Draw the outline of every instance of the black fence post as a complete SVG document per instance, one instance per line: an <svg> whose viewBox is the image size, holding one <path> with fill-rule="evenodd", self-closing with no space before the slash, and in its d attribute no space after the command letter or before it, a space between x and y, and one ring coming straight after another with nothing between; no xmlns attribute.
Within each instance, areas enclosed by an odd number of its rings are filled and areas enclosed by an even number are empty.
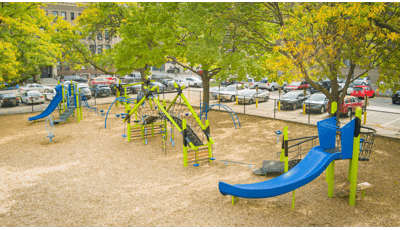
<svg viewBox="0 0 400 230"><path fill-rule="evenodd" d="M245 106L246 102L245 97L244 95L244 103L243 101L244 107L244 115L245 113Z"/></svg>

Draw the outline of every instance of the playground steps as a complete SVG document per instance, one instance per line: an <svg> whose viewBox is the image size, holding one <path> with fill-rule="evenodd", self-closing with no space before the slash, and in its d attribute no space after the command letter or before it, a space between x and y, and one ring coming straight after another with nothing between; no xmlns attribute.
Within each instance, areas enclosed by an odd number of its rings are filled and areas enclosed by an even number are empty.
<svg viewBox="0 0 400 230"><path fill-rule="evenodd" d="M187 152L187 162L190 163L196 163L200 161L210 160L209 159L209 155L208 146L203 146L205 147L201 147L197 150L196 151L192 149L188 149Z"/></svg>
<svg viewBox="0 0 400 230"><path fill-rule="evenodd" d="M362 198L364 198L365 194L365 190L370 188L373 186L367 182L362 182L364 183L357 184L356 191L362 191ZM340 192L336 193L339 197L344 197L349 196L350 192L350 185L341 190Z"/></svg>
<svg viewBox="0 0 400 230"><path fill-rule="evenodd" d="M254 169L253 172L254 174L262 176L266 176L268 172L269 173L284 173L284 162L276 161L263 161L263 167L261 168ZM289 170L296 166L301 160L299 159L289 160Z"/></svg>
<svg viewBox="0 0 400 230"><path fill-rule="evenodd" d="M188 125L186 128L186 137L191 141L194 146L202 146L203 144L202 142L194 132ZM175 117L172 117L175 122L179 127L181 130L182 128L182 120L180 118L173 116Z"/></svg>
<svg viewBox="0 0 400 230"><path fill-rule="evenodd" d="M59 119L54 121L54 123L58 123L67 121L70 116L71 116L75 109L75 104L74 97L70 97L70 103L67 109L60 115Z"/></svg>

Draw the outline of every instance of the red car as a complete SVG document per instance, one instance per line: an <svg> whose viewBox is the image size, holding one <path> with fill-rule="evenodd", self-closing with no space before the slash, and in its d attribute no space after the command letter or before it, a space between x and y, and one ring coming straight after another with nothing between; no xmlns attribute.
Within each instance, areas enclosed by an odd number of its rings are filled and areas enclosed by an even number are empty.
<svg viewBox="0 0 400 230"><path fill-rule="evenodd" d="M365 96L373 98L374 96L375 98L375 91L369 86L364 85L361 85L353 87L353 93L352 91L351 96L354 96L360 98L364 98Z"/></svg>
<svg viewBox="0 0 400 230"><path fill-rule="evenodd" d="M344 114L348 117L352 116L351 115L351 113L355 113L356 108L359 106L362 108L364 103L357 98L355 97L345 97L341 103L339 109L340 114ZM330 113L330 106L329 106L328 107L328 113ZM328 106L329 104L328 102Z"/></svg>
<svg viewBox="0 0 400 230"><path fill-rule="evenodd" d="M303 82L293 82L284 87L284 91L285 93L293 90L303 90L305 88L310 88L309 84L305 81L301 81Z"/></svg>

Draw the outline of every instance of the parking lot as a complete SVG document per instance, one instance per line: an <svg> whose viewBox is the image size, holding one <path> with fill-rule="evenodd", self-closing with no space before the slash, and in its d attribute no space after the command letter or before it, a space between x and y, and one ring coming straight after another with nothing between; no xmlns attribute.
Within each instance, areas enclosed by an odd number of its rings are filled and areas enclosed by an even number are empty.
<svg viewBox="0 0 400 230"><path fill-rule="evenodd" d="M328 117L328 112L321 114L313 112L304 115L301 107L295 110L284 110L278 111L276 103L279 98L279 92L276 90L270 93L270 98L268 102L260 102L257 109L255 104L250 105L246 104L236 105L236 102L220 102L230 107L237 113L250 114L259 116L310 124L314 124L318 121ZM398 134L400 129L400 105L391 103L391 98L384 97L369 98L369 106L367 106L367 121L365 125L378 130L380 134L393 137L400 138ZM39 113L45 110L50 102L47 99L44 104L39 104L29 105L22 103L16 107L8 107L0 108L0 115L36 112ZM199 107L201 102L200 95L204 95L202 88L189 88L184 90L184 93L194 107ZM94 106L98 104L110 104L115 100L115 96L103 97L93 98L88 101L89 105ZM168 100L173 100L176 94L166 94L159 97ZM47 86L54 87L56 83L54 79L47 79ZM341 117L341 123L347 123L351 119L347 117ZM5 90L0 92L10 92L18 96L17 90ZM192 75L190 74L180 74L175 77L181 78ZM218 101L210 97L210 104L217 104ZM220 110L225 110L215 105L212 109ZM136 94L131 94L130 97L136 97ZM362 119L364 124L364 115Z"/></svg>

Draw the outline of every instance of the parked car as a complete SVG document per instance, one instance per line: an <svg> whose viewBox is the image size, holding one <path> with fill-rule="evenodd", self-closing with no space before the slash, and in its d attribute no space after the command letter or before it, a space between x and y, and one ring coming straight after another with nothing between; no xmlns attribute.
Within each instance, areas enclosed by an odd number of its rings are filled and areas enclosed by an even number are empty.
<svg viewBox="0 0 400 230"><path fill-rule="evenodd" d="M351 94L353 91L353 85L354 84L350 83L347 89L346 95L351 95ZM339 87L339 90L342 90L344 88L345 84L346 83L338 83ZM330 89L330 92L332 92L332 89Z"/></svg>
<svg viewBox="0 0 400 230"><path fill-rule="evenodd" d="M364 85L360 85L353 88L353 93L352 91L351 96L354 96L360 98L364 98L365 96L370 97L375 97L375 91L369 86Z"/></svg>
<svg viewBox="0 0 400 230"><path fill-rule="evenodd" d="M158 82L151 82L150 81L149 86L150 89L154 87L154 86L158 86L159 88L159 92L167 91L166 89L166 85L165 87L162 83Z"/></svg>
<svg viewBox="0 0 400 230"><path fill-rule="evenodd" d="M292 91L285 94L282 99L279 100L281 105L281 108L289 108L294 110L302 106L303 102L309 98L310 94L307 90L306 94L305 96L303 91Z"/></svg>
<svg viewBox="0 0 400 230"><path fill-rule="evenodd" d="M167 70L167 73L179 73L180 72L179 68L175 67L169 67L171 68Z"/></svg>
<svg viewBox="0 0 400 230"><path fill-rule="evenodd" d="M182 79L178 78L174 80L176 84L177 83L181 88L183 85L188 86L188 82L184 79Z"/></svg>
<svg viewBox="0 0 400 230"><path fill-rule="evenodd" d="M134 94L132 93L134 93L138 94L141 90L142 89L142 85L140 84L136 84L138 85L129 86L130 90L130 93Z"/></svg>
<svg viewBox="0 0 400 230"><path fill-rule="evenodd" d="M164 85L166 87L166 91L170 91L175 89L174 88L173 82L175 81L164 79L156 79L155 81L160 83Z"/></svg>
<svg viewBox="0 0 400 230"><path fill-rule="evenodd" d="M356 109L359 105L362 109L363 106L363 102L358 99L358 98L350 96L351 97L346 96L340 104L339 108L339 112L342 116L343 114L346 115L348 117L350 117L353 111L354 114ZM328 110L326 111L330 112L330 108L328 106ZM329 103L327 104L329 105Z"/></svg>
<svg viewBox="0 0 400 230"><path fill-rule="evenodd" d="M99 84L103 84L110 85L112 83L116 83L117 81L117 79L106 75L105 76L94 78L90 81L91 86L92 85Z"/></svg>
<svg viewBox="0 0 400 230"><path fill-rule="evenodd" d="M55 89L46 89L43 94L44 94L45 100L51 100L49 101L53 100L53 99L56 95L57 93Z"/></svg>
<svg viewBox="0 0 400 230"><path fill-rule="evenodd" d="M360 78L356 80L353 81L354 85L368 85L368 87L371 83L370 78L368 77L362 77L364 78Z"/></svg>
<svg viewBox="0 0 400 230"><path fill-rule="evenodd" d="M395 104L400 102L400 91L398 91L392 95L392 103Z"/></svg>
<svg viewBox="0 0 400 230"><path fill-rule="evenodd" d="M305 81L301 81L303 82L293 82L287 85L283 88L285 93L286 93L293 90L301 90L305 88L309 89L308 88L310 87L308 83Z"/></svg>
<svg viewBox="0 0 400 230"><path fill-rule="evenodd" d="M111 92L111 90L109 86L105 84L95 84L90 87L92 96L97 96L95 97L103 96L107 97L110 96Z"/></svg>
<svg viewBox="0 0 400 230"><path fill-rule="evenodd" d="M81 77L77 75L68 75L70 76L66 76L62 77L62 80L65 81L71 81L71 80L76 82L87 83L88 81L88 80Z"/></svg>
<svg viewBox="0 0 400 230"><path fill-rule="evenodd" d="M18 98L12 93L2 93L4 94L0 94L0 101L1 107L8 106L18 106L20 102Z"/></svg>
<svg viewBox="0 0 400 230"><path fill-rule="evenodd" d="M258 84L259 86L259 81L256 81L252 78L247 78L247 80L239 82L239 84L243 84L246 87L250 89L254 89Z"/></svg>
<svg viewBox="0 0 400 230"><path fill-rule="evenodd" d="M88 85L83 83L81 83L77 85L78 89L81 89L81 93L85 95L86 99L86 100L90 100L92 96L91 90L90 89Z"/></svg>
<svg viewBox="0 0 400 230"><path fill-rule="evenodd" d="M39 84L35 84L35 83L33 84L28 84L24 86L20 87L19 87L18 91L21 95L25 93L27 91L34 91L43 92L47 89L53 89L50 87L44 86Z"/></svg>
<svg viewBox="0 0 400 230"><path fill-rule="evenodd" d="M266 102L269 100L270 96L270 92L263 90L258 90L258 93L257 91L252 89L253 90L243 90L240 92L239 92L237 97L238 99L238 103L243 103L252 104L256 102L256 99L258 99L258 102L262 102L260 101Z"/></svg>
<svg viewBox="0 0 400 230"><path fill-rule="evenodd" d="M266 79L262 79L258 85L260 89L267 89L271 91L275 91L274 90L279 88L281 86L276 82L275 81L269 82L268 78L264 78Z"/></svg>
<svg viewBox="0 0 400 230"><path fill-rule="evenodd" d="M188 85L188 86L192 86L197 88L198 87L202 87L202 81L200 79L193 77L186 77L185 80L187 81Z"/></svg>
<svg viewBox="0 0 400 230"><path fill-rule="evenodd" d="M21 102L28 104L31 103L29 104L39 103L43 104L45 100L43 95L40 92L36 91L28 91L24 93L23 93L21 97Z"/></svg>
<svg viewBox="0 0 400 230"><path fill-rule="evenodd" d="M128 84L136 83L141 82L141 77L139 76L125 76L121 78L121 83Z"/></svg>
<svg viewBox="0 0 400 230"><path fill-rule="evenodd" d="M118 83L111 83L109 87L110 87L111 91L112 96L113 95L116 95L116 92L119 85ZM127 94L129 95L131 91L131 88L130 87L126 87ZM120 95L124 95L125 91L125 90L123 87L122 90L120 93ZM126 85L125 83L121 83L121 85Z"/></svg>
<svg viewBox="0 0 400 230"><path fill-rule="evenodd" d="M323 80L316 83L321 86L329 91L330 91L331 87L331 85L330 80ZM320 91L316 89L310 85L309 88L310 93L312 94L320 92Z"/></svg>
<svg viewBox="0 0 400 230"><path fill-rule="evenodd" d="M305 103L306 107L306 112L311 111L316 111L322 114L323 113L326 111L329 100L323 93L314 93L316 94L312 94L307 100L303 102L303 106Z"/></svg>
<svg viewBox="0 0 400 230"><path fill-rule="evenodd" d="M172 79L172 77L168 76L170 75L159 73L155 74L152 74L150 77L151 80L162 79Z"/></svg>
<svg viewBox="0 0 400 230"><path fill-rule="evenodd" d="M236 101L236 95L240 92L244 90L248 90L248 89L244 87L242 89L241 85L232 85L227 87L221 88L219 92L213 93L213 97L214 99L218 99L218 93L220 96L220 100L223 101L232 101L232 102ZM236 87L237 86L239 87Z"/></svg>
<svg viewBox="0 0 400 230"><path fill-rule="evenodd" d="M222 81L221 83L221 87L224 87L235 84L238 84L238 81L234 78L230 78L230 79Z"/></svg>

